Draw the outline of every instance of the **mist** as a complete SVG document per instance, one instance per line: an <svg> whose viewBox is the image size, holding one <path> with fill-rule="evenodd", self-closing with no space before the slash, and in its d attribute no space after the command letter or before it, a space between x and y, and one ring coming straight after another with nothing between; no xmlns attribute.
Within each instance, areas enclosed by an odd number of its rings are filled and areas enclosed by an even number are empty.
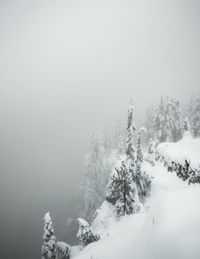
<svg viewBox="0 0 200 259"><path fill-rule="evenodd" d="M3 258L36 258L40 256L43 223L42 219L45 212L50 210L58 239L66 238L73 243L75 238L69 235L67 221L78 214L78 188L83 166L83 158L88 148L90 134L97 129L111 129L116 119L125 120L127 107L130 99L133 95L136 112L136 125L143 126L145 113L149 105L157 104L161 94L179 99L182 104L188 104L191 95L195 95L199 92L200 78L200 39L199 20L200 5L199 1L192 0L163 1L97 0L51 1L10 1L0 0L0 118L1 122L0 139L0 163L1 237L1 253Z"/></svg>

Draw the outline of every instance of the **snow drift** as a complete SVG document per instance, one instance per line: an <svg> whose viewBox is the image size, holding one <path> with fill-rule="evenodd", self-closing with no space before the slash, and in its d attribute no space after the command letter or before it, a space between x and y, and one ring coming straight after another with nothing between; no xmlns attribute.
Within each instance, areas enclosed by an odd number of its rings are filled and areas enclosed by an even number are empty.
<svg viewBox="0 0 200 259"><path fill-rule="evenodd" d="M188 136L186 135L185 137L176 143L169 143L167 142L159 144L158 148L157 149L160 155L164 157L164 158L169 164L173 161L179 164L184 166L186 160L190 164L191 168L196 169L200 169L200 138L196 139L195 139L189 135Z"/></svg>
<svg viewBox="0 0 200 259"><path fill-rule="evenodd" d="M107 235L103 236L100 240L87 246L78 254L72 258L77 259L135 259L195 259L200 258L200 185L195 185L189 186L174 174L169 173L161 163L157 163L153 168L149 163L145 163L143 166L152 179L152 194L145 213L140 213L128 216L121 217L121 219L117 221L113 219L113 224L109 223L109 227L107 231ZM105 231L105 225L102 225L102 230ZM104 215L102 211L100 212Z"/></svg>

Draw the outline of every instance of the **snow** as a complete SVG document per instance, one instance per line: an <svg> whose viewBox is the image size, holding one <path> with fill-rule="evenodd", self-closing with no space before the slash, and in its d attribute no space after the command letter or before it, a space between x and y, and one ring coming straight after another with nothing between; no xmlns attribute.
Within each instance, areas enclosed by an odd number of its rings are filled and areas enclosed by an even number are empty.
<svg viewBox="0 0 200 259"><path fill-rule="evenodd" d="M79 219L77 220L80 226L81 225L83 227L89 227L89 226L88 222L81 218L77 218Z"/></svg>
<svg viewBox="0 0 200 259"><path fill-rule="evenodd" d="M143 235L145 242L143 242L143 246L145 246L145 253L142 258L147 258L186 259L200 258L200 251L199 247L200 243L200 207L199 203L200 191L200 187L196 185L191 187L183 188L168 192L156 200L148 213L144 227L145 231Z"/></svg>
<svg viewBox="0 0 200 259"><path fill-rule="evenodd" d="M111 217L108 225L103 226L103 230L107 227L106 235L102 236L99 241L92 243L87 246L79 253L71 258L78 259L129 259L133 258L138 259L200 259L200 204L199 200L200 194L200 185L189 185L174 174L166 170L162 163L156 162L155 167L144 161L142 168L148 173L152 180L152 189L151 196L146 207L146 212L122 217L118 221L111 215L107 204L103 204L99 212L99 224L105 217L108 221L109 216ZM195 140L192 148L195 160L199 150L194 151L198 147L199 140ZM184 138L184 143L177 143L177 150L183 144L183 146L187 145L187 140ZM189 141L193 141L191 138ZM186 147L184 151L186 152Z"/></svg>
<svg viewBox="0 0 200 259"><path fill-rule="evenodd" d="M59 241L58 241L56 245L58 245L56 246L60 248L59 249L63 250L61 251L65 251L69 249L70 249L70 247L67 243Z"/></svg>
<svg viewBox="0 0 200 259"><path fill-rule="evenodd" d="M89 230L89 226L88 222L81 218L78 218L77 221L79 225L79 229L77 234L77 238L80 240L82 240L82 236L86 234Z"/></svg>
<svg viewBox="0 0 200 259"><path fill-rule="evenodd" d="M51 220L50 214L51 213L47 212L44 217L44 222L50 222Z"/></svg>
<svg viewBox="0 0 200 259"><path fill-rule="evenodd" d="M157 149L159 153L167 162L169 164L173 161L179 164L184 166L185 162L185 160L190 163L191 168L194 170L199 170L200 168L200 138L196 139L195 139L190 135L185 135L183 139L176 143L169 143L167 142L159 144L159 145Z"/></svg>
<svg viewBox="0 0 200 259"><path fill-rule="evenodd" d="M113 228L117 222L116 217L117 214L116 209L112 204L106 201L104 201L100 208L97 210L94 221L92 222L91 229L94 233L101 236L101 238L109 233L109 230Z"/></svg>
<svg viewBox="0 0 200 259"><path fill-rule="evenodd" d="M73 257L77 255L79 253L81 253L79 252L83 249L82 246L72 246L70 252L70 256Z"/></svg>

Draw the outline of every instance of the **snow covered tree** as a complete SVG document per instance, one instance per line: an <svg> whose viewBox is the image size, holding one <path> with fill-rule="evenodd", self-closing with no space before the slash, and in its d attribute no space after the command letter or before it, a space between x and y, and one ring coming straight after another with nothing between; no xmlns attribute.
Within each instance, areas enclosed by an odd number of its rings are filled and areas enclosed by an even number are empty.
<svg viewBox="0 0 200 259"><path fill-rule="evenodd" d="M91 137L89 153L87 155L85 161L85 165L84 172L81 184L81 191L82 207L81 209L83 217L90 221L92 219L93 215L96 210L102 203L105 198L106 192L106 187L108 183L109 174L112 169L113 165L116 160L115 156L112 153L110 149L106 150L104 144L103 138L101 133L95 132Z"/></svg>
<svg viewBox="0 0 200 259"><path fill-rule="evenodd" d="M126 153L127 157L133 160L133 163L135 160L135 156L134 139L134 133L136 129L133 117L134 110L133 101L132 99L130 105L128 109L128 113L127 130L127 141Z"/></svg>
<svg viewBox="0 0 200 259"><path fill-rule="evenodd" d="M118 150L117 151L119 155L125 154L124 153L126 145L126 129L124 124L119 120L118 119L115 123L115 124L112 136L112 149Z"/></svg>
<svg viewBox="0 0 200 259"><path fill-rule="evenodd" d="M155 115L155 109L152 107L150 107L147 111L146 116L145 127L147 131L147 141L148 143L150 139L155 137L154 123Z"/></svg>
<svg viewBox="0 0 200 259"><path fill-rule="evenodd" d="M136 166L136 170L134 182L136 183L137 188L140 201L143 203L148 196L149 196L151 187L151 181L149 177L146 173L147 172L142 171L142 168L141 168L143 161L143 154L141 144L141 139L142 131L143 129L141 128L138 133L137 144L137 155Z"/></svg>
<svg viewBox="0 0 200 259"><path fill-rule="evenodd" d="M157 137L158 138L160 142L162 142L166 141L167 135L166 137L165 126L166 120L165 118L166 114L166 110L164 100L162 95L161 97L158 109L156 111L156 115L154 121L154 127Z"/></svg>
<svg viewBox="0 0 200 259"><path fill-rule="evenodd" d="M133 100L131 100L128 110L127 128L127 132L126 149L126 153L125 151L127 161L126 166L128 171L131 176L133 181L135 180L135 167L136 157L136 153L134 145L134 134L136 130L136 127L134 121L133 114L134 116L134 111Z"/></svg>
<svg viewBox="0 0 200 259"><path fill-rule="evenodd" d="M195 137L199 137L200 135L200 94L199 94L196 99L191 100L191 103L189 109L189 119L191 126L192 132L194 136Z"/></svg>
<svg viewBox="0 0 200 259"><path fill-rule="evenodd" d="M191 130L190 123L188 118L187 116L184 120L183 128L184 132L184 136L187 136L185 135L189 136L188 135L191 136Z"/></svg>
<svg viewBox="0 0 200 259"><path fill-rule="evenodd" d="M127 131L127 135L125 155L120 157L112 172L112 173L106 197L106 200L115 206L117 210L119 216L128 214L127 215L138 212L140 209L140 204L136 185L134 181L135 179L135 170L136 154L134 146L134 133L136 129L133 118L134 109L132 100L128 109Z"/></svg>
<svg viewBox="0 0 200 259"><path fill-rule="evenodd" d="M88 222L81 218L78 218L79 229L77 235L78 240L80 241L82 246L84 247L93 242L98 241L100 237L97 235L93 234L89 226Z"/></svg>
<svg viewBox="0 0 200 259"><path fill-rule="evenodd" d="M53 226L51 218L49 212L45 214L44 219L44 230L43 239L44 243L43 244L41 254L42 252L42 259L56 259L56 238L55 238Z"/></svg>
<svg viewBox="0 0 200 259"><path fill-rule="evenodd" d="M184 131L190 131L190 125L188 117L187 116L184 120L184 124L183 127Z"/></svg>
<svg viewBox="0 0 200 259"><path fill-rule="evenodd" d="M58 242L56 243L57 259L70 259L70 254L71 246L64 242Z"/></svg>
<svg viewBox="0 0 200 259"><path fill-rule="evenodd" d="M139 130L137 138L137 161L140 165L143 161L143 156L141 144L141 134L142 134L141 130Z"/></svg>
<svg viewBox="0 0 200 259"><path fill-rule="evenodd" d="M161 97L159 106L157 110L156 111L156 115L154 121L154 127L156 134L157 139L161 142L170 141L176 141L181 138L180 116L180 105L178 101L171 99L170 100L167 96L166 98Z"/></svg>
<svg viewBox="0 0 200 259"><path fill-rule="evenodd" d="M177 141L181 139L181 114L180 105L179 101L175 100L171 98L172 99L168 99L168 109L170 116L169 122L171 126L172 135L172 139L173 141Z"/></svg>
<svg viewBox="0 0 200 259"><path fill-rule="evenodd" d="M119 216L128 214L127 215L138 212L140 209L140 205L136 186L132 179L132 177L130 173L128 161L125 157L121 157L121 158L117 163L113 170L111 177L110 183L108 187L107 195L106 196L106 200L115 206L117 210L117 212Z"/></svg>
<svg viewBox="0 0 200 259"><path fill-rule="evenodd" d="M157 139L155 139L151 138L149 141L148 150L147 157L146 155L146 160L153 165L155 165L155 163L157 156L157 147L159 143Z"/></svg>

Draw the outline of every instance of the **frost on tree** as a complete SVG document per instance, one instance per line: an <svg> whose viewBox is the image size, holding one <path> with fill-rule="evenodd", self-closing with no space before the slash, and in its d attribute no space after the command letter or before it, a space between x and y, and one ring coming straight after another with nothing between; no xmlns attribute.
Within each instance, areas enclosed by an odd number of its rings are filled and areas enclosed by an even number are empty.
<svg viewBox="0 0 200 259"><path fill-rule="evenodd" d="M122 157L118 162L113 171L112 174L106 197L106 200L115 206L117 210L117 212L119 216L123 215L127 215L138 212L140 209L140 205L136 186L132 179L129 168L128 163L126 159L126 157Z"/></svg>
<svg viewBox="0 0 200 259"><path fill-rule="evenodd" d="M180 115L180 106L179 102L173 99L169 99L168 97L165 98L161 97L159 106L157 110L156 111L156 115L154 121L154 127L157 139L161 142L170 141L176 141L180 139L181 137Z"/></svg>
<svg viewBox="0 0 200 259"><path fill-rule="evenodd" d="M112 154L110 150L106 150L106 147L108 147L107 142L103 136L99 132L95 132L91 137L90 142L90 149L88 154L85 159L85 165L83 177L81 185L82 207L82 215L89 220L91 220L95 211L102 203L105 198L106 191L106 187L108 183L109 174L112 169L113 165L113 161L115 161L115 157ZM108 137L105 138L108 139Z"/></svg>
<svg viewBox="0 0 200 259"><path fill-rule="evenodd" d="M158 161L158 158L157 147L159 143L158 144L158 140L151 138L149 141L148 150L147 157L146 155L146 160L154 166L156 161L157 159Z"/></svg>
<svg viewBox="0 0 200 259"><path fill-rule="evenodd" d="M79 229L77 235L78 240L80 241L82 246L84 247L91 243L99 240L99 236L94 234L91 230L89 226L88 222L81 218L78 218Z"/></svg>
<svg viewBox="0 0 200 259"><path fill-rule="evenodd" d="M120 155L124 154L124 152L126 144L126 132L125 125L119 120L118 119L115 123L114 129L111 137L112 141L112 143L111 148L117 150L117 153Z"/></svg>
<svg viewBox="0 0 200 259"><path fill-rule="evenodd" d="M189 119L194 137L199 137L200 135L200 93L197 98L192 100L191 101L191 102L189 110Z"/></svg>
<svg viewBox="0 0 200 259"><path fill-rule="evenodd" d="M44 225L43 244L41 254L42 252L42 259L56 259L56 239L54 233L53 225L50 216L49 212L45 214L44 219Z"/></svg>
<svg viewBox="0 0 200 259"><path fill-rule="evenodd" d="M147 142L149 142L151 138L152 139L155 138L154 121L155 117L155 109L152 107L150 107L147 111L146 116L146 120L145 125L147 132Z"/></svg>
<svg viewBox="0 0 200 259"><path fill-rule="evenodd" d="M135 167L136 157L136 153L134 145L134 134L136 130L136 129L133 116L134 116L134 110L133 101L132 99L130 105L128 109L127 129L127 133L126 148L126 153L125 151L126 157L126 161L127 159L126 166L128 171L131 176L133 181L134 181L135 177Z"/></svg>
<svg viewBox="0 0 200 259"><path fill-rule="evenodd" d="M133 143L134 143L134 133L136 129L133 117L134 113L134 109L133 102L132 99L130 105L128 109L128 113L127 130L127 144L126 151L127 157L133 160L134 163L135 157L135 151Z"/></svg>
<svg viewBox="0 0 200 259"><path fill-rule="evenodd" d="M70 259L70 254L71 246L64 242L58 242L56 243L57 259Z"/></svg>
<svg viewBox="0 0 200 259"><path fill-rule="evenodd" d="M151 186L151 181L148 175L143 171L141 167L143 162L143 154L141 144L141 137L143 129L140 129L138 133L137 144L137 155L136 166L136 170L134 182L136 183L137 188L140 201L143 203L150 194Z"/></svg>
<svg viewBox="0 0 200 259"><path fill-rule="evenodd" d="M191 130L190 123L188 118L187 116L184 120L183 127L184 132L184 136L191 136Z"/></svg>

